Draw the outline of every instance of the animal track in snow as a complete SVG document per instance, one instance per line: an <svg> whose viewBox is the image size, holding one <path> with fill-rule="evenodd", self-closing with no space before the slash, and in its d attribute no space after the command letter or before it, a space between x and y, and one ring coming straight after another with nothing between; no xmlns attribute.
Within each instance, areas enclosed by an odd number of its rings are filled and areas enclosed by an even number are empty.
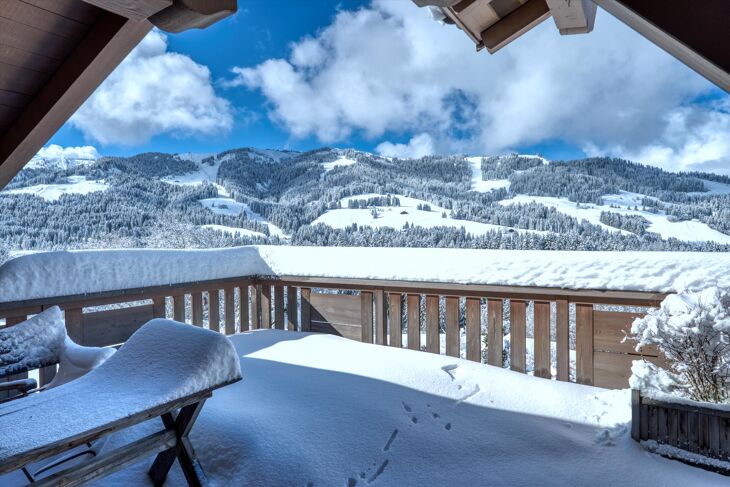
<svg viewBox="0 0 730 487"><path fill-rule="evenodd" d="M402 402L402 405L405 411L410 413L411 411L412 413L412 408L407 404L404 402Z"/></svg>
<svg viewBox="0 0 730 487"><path fill-rule="evenodd" d="M391 434L383 449L384 452L388 452L391 447L393 442L397 436L398 434L398 429L395 429Z"/></svg>

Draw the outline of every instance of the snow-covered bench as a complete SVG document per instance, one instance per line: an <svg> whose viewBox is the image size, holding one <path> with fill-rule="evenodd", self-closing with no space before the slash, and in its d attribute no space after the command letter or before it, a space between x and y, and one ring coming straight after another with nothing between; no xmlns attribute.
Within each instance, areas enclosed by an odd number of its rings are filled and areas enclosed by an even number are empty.
<svg viewBox="0 0 730 487"><path fill-rule="evenodd" d="M214 390L241 379L240 363L234 348L224 335L164 319L155 319L140 328L111 358L89 373L67 384L0 405L0 474L17 470L28 464L48 458L152 418L161 417L163 429L120 448L71 467L38 481L33 485L77 485L109 474L135 462L142 457L158 454L148 474L155 485L162 485L174 461L178 459L189 485L201 485L205 478L188 439L188 435L205 401Z"/></svg>

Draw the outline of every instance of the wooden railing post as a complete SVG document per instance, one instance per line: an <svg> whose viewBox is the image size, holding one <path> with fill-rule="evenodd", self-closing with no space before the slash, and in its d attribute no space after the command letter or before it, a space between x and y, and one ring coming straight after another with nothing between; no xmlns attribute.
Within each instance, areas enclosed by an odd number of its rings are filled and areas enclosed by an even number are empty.
<svg viewBox="0 0 730 487"><path fill-rule="evenodd" d="M503 367L503 342L504 338L503 325L503 300L489 298L487 302L488 322L488 334L487 363L494 366Z"/></svg>
<svg viewBox="0 0 730 487"><path fill-rule="evenodd" d="M511 369L522 373L526 373L526 302L517 300L510 299L510 347Z"/></svg>
<svg viewBox="0 0 730 487"><path fill-rule="evenodd" d="M287 305L286 309L287 321L287 329L290 331L297 331L298 315L297 288L293 286L287 286Z"/></svg>
<svg viewBox="0 0 730 487"><path fill-rule="evenodd" d="M439 297L434 295L426 295L426 351L438 354L440 353L440 334L439 311Z"/></svg>
<svg viewBox="0 0 730 487"><path fill-rule="evenodd" d="M420 350L420 339L421 317L420 295L416 294L408 294L407 300L408 314L408 348L414 350Z"/></svg>
<svg viewBox="0 0 730 487"><path fill-rule="evenodd" d="M387 321L384 291L380 289L374 291L375 313L375 343L381 345L387 344Z"/></svg>
<svg viewBox="0 0 730 487"><path fill-rule="evenodd" d="M466 359L472 361L481 362L481 299L468 297L465 304L466 322Z"/></svg>
<svg viewBox="0 0 730 487"><path fill-rule="evenodd" d="M219 294L219 290L209 290L208 293L208 301L209 329L216 331L220 331L220 315Z"/></svg>
<svg viewBox="0 0 730 487"><path fill-rule="evenodd" d="M641 425L640 421L641 417L640 413L641 409L641 396L640 391L636 389L631 389L631 409L632 413L631 424L631 437L636 441L640 441L640 437Z"/></svg>
<svg viewBox="0 0 730 487"><path fill-rule="evenodd" d="M239 287L239 308L240 332L244 332L249 330L249 288L248 284L241 284Z"/></svg>
<svg viewBox="0 0 730 487"><path fill-rule="evenodd" d="M301 288L300 290L301 298L300 302L301 310L301 324L300 324L302 332L307 332L311 331L311 305L310 301L311 297L311 288Z"/></svg>
<svg viewBox="0 0 730 487"><path fill-rule="evenodd" d="M551 378L550 330L550 302L534 301L534 337L533 341L534 347L534 377Z"/></svg>
<svg viewBox="0 0 730 487"><path fill-rule="evenodd" d="M284 329L284 288L277 284L274 288L274 328L282 330Z"/></svg>
<svg viewBox="0 0 730 487"><path fill-rule="evenodd" d="M401 297L401 293L388 293L389 304L388 308L390 332L390 346L401 348L402 346L402 320Z"/></svg>
<svg viewBox="0 0 730 487"><path fill-rule="evenodd" d="M165 297L156 297L152 299L153 303L153 316L156 318L166 318L166 301Z"/></svg>
<svg viewBox="0 0 730 487"><path fill-rule="evenodd" d="M83 329L83 315L82 308L72 308L70 309L65 309L64 314L67 332L68 336L75 342L81 345L85 345Z"/></svg>
<svg viewBox="0 0 730 487"><path fill-rule="evenodd" d="M203 321L203 305L202 292L195 292L191 294L191 311L192 315L191 320L193 325L197 326L202 327Z"/></svg>
<svg viewBox="0 0 730 487"><path fill-rule="evenodd" d="M261 285L252 285L251 288L251 329L261 329Z"/></svg>
<svg viewBox="0 0 730 487"><path fill-rule="evenodd" d="M594 371L593 360L594 356L593 343L593 304L577 303L576 306L576 381L582 384L593 385L594 381Z"/></svg>
<svg viewBox="0 0 730 487"><path fill-rule="evenodd" d="M445 303L446 345L446 354L455 357L460 357L460 341L459 318L459 297L447 296L445 299Z"/></svg>
<svg viewBox="0 0 730 487"><path fill-rule="evenodd" d="M224 329L226 335L231 335L235 333L235 289L232 287L228 287L224 289Z"/></svg>
<svg viewBox="0 0 730 487"><path fill-rule="evenodd" d="M373 293L368 291L361 291L360 295L361 299L361 341L365 343L373 343Z"/></svg>
<svg viewBox="0 0 730 487"><path fill-rule="evenodd" d="M271 285L267 284L263 284L261 290L261 324L262 328L266 329L270 329L272 324L271 307Z"/></svg>
<svg viewBox="0 0 730 487"><path fill-rule="evenodd" d="M184 293L179 295L172 295L173 303L173 320L180 322L185 322L185 297Z"/></svg>
<svg viewBox="0 0 730 487"><path fill-rule="evenodd" d="M556 302L556 364L557 380L564 381L570 381L569 358L569 304L568 300L563 299Z"/></svg>

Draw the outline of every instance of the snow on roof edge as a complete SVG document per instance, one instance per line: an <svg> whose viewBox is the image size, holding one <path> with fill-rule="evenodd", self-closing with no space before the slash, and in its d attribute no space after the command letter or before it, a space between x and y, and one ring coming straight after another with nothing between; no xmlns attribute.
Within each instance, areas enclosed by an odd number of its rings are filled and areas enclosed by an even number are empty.
<svg viewBox="0 0 730 487"><path fill-rule="evenodd" d="M135 249L42 252L17 256L0 266L0 303L154 286L258 275L393 280L468 284L540 287L580 290L638 291L663 293L699 290L709 286L730 287L730 253L670 252L623 252L482 250L460 249L325 247L247 246L233 248L193 250Z"/></svg>

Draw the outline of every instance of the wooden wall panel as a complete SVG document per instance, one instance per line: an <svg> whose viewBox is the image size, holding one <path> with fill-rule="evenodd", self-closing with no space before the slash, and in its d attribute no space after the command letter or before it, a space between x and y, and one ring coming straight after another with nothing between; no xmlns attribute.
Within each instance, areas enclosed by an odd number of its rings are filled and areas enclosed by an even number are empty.
<svg viewBox="0 0 730 487"><path fill-rule="evenodd" d="M334 334L358 341L362 340L362 296L311 293L309 300L311 307L311 331Z"/></svg>
<svg viewBox="0 0 730 487"><path fill-rule="evenodd" d="M153 318L153 304L86 313L81 316L83 331L83 345L103 347L123 343L139 328Z"/></svg>
<svg viewBox="0 0 730 487"><path fill-rule="evenodd" d="M621 354L606 352L595 351L593 356L594 358L594 386L615 389L624 389L629 387L629 378L631 375L631 367L634 360L640 360L644 359L661 366L659 358L653 357L645 357L635 354Z"/></svg>
<svg viewBox="0 0 730 487"><path fill-rule="evenodd" d="M624 338L630 331L632 323L635 319L644 315L644 313L634 313L599 311L593 311L594 338L594 350L622 353L637 353L635 349L635 342L626 340L628 341L623 342ZM647 355L657 356L659 353L655 347L648 347L641 351Z"/></svg>

